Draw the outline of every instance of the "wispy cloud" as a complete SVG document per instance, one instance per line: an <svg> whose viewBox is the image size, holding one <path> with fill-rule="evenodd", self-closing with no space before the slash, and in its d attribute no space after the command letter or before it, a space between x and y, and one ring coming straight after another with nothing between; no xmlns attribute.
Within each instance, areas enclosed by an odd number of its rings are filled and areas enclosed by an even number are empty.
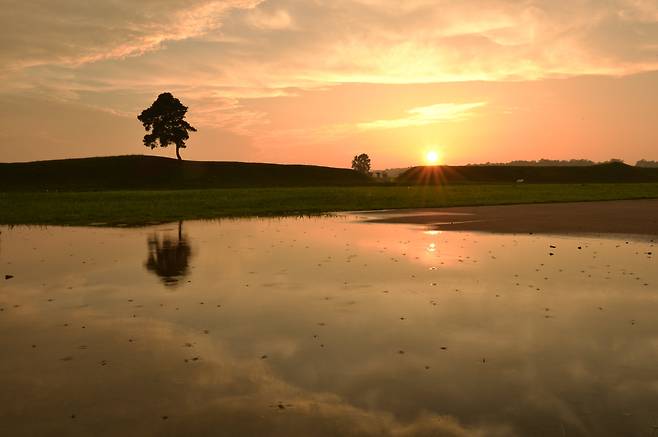
<svg viewBox="0 0 658 437"><path fill-rule="evenodd" d="M124 58L128 56L140 55L152 50L160 48L162 44L168 41L178 41L201 36L220 27L224 16L227 12L235 8L242 9L254 7L263 0L242 0L224 1L212 1L194 6L188 9L179 10L172 13L167 26L160 26L146 25L141 29L145 30L144 34L131 41L121 42L107 51L97 52L78 58L74 57L66 61L75 65L79 65L107 59Z"/></svg>
<svg viewBox="0 0 658 437"><path fill-rule="evenodd" d="M199 37L220 28L226 15L233 10L253 9L264 0L192 0L184 3L165 0L140 1L124 0L89 2L82 0L62 0L57 2L18 2L7 8L0 18L0 71L5 70L13 71L40 66L68 66L74 68L99 61L138 56L162 48L163 43Z"/></svg>
<svg viewBox="0 0 658 437"><path fill-rule="evenodd" d="M474 110L481 107L485 106L487 102L475 102L471 103L442 103L428 106L413 108L407 111L408 116L395 119L386 119L360 123L356 126L362 130L385 129L391 129L427 125L442 122L451 122L464 120L474 115Z"/></svg>
<svg viewBox="0 0 658 437"><path fill-rule="evenodd" d="M293 21L290 15L286 10L280 9L270 12L266 12L260 9L255 9L249 14L248 19L249 23L257 28L269 30L275 30L290 29L294 27Z"/></svg>

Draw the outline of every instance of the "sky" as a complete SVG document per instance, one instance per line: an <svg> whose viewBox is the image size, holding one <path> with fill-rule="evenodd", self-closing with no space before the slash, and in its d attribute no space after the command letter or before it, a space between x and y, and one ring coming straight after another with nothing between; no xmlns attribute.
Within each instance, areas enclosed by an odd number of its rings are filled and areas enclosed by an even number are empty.
<svg viewBox="0 0 658 437"><path fill-rule="evenodd" d="M0 0L0 162L132 154L176 155L173 148L150 150L140 142L145 132L135 117L162 92L171 92L189 108L187 119L197 129L182 152L184 159L300 163L348 167L354 154L368 153L375 169L422 164L427 153L436 150L445 164L497 162L521 159L620 158L632 163L641 158L658 160L658 0L141 0Z"/></svg>

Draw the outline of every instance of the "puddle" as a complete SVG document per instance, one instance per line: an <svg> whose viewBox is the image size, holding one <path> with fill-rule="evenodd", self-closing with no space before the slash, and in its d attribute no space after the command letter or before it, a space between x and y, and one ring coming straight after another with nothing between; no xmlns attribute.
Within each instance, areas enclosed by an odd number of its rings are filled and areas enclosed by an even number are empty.
<svg viewBox="0 0 658 437"><path fill-rule="evenodd" d="M451 232L410 225L361 223L353 216L227 220L216 222L189 222L134 229L31 227L0 228L0 435L323 435L572 436L652 435L658 424L658 272L654 242L621 239Z"/></svg>

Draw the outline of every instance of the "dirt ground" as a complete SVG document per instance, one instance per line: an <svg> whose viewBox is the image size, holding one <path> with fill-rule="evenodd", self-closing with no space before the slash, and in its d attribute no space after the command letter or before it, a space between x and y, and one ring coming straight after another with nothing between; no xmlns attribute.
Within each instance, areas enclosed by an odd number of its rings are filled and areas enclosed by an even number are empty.
<svg viewBox="0 0 658 437"><path fill-rule="evenodd" d="M653 236L658 235L658 199L638 200L513 205L402 210L361 212L357 213L369 222L418 224L427 225L440 230L481 231L499 233L585 234L628 234Z"/></svg>

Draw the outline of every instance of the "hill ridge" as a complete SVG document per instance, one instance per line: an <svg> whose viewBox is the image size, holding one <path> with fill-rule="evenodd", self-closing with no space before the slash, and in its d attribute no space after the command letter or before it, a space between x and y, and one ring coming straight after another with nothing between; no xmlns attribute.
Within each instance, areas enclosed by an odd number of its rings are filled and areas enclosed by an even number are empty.
<svg viewBox="0 0 658 437"><path fill-rule="evenodd" d="M637 167L617 162L596 164L589 166L521 166L478 165L450 166L418 166L410 168L398 177L397 182L404 185L435 185L457 183L514 183L518 181L525 183L601 183L658 182L658 168Z"/></svg>
<svg viewBox="0 0 658 437"><path fill-rule="evenodd" d="M119 156L79 158L15 163L0 163L0 191L32 191L55 190L70 191L85 190L163 189L220 188L248 187L325 186L367 185L371 183L370 178L353 170L312 165L293 164L257 163L233 161L180 161L171 158L145 155L123 155Z"/></svg>

